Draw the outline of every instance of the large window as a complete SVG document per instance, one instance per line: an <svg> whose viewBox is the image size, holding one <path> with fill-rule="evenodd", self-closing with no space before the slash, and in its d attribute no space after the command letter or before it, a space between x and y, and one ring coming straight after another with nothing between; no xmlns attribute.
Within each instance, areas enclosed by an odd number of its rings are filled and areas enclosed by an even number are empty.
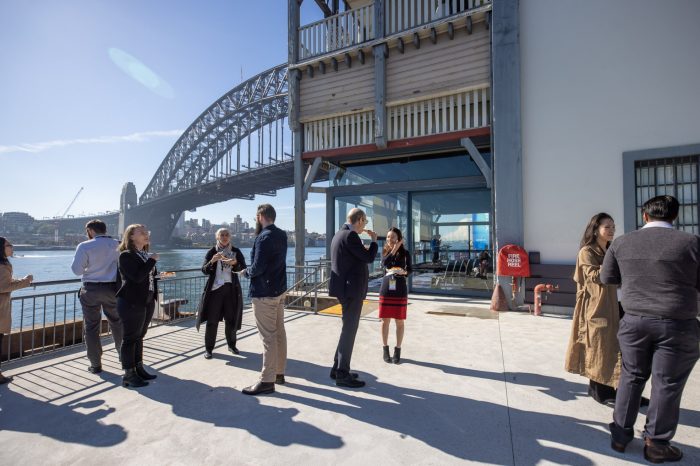
<svg viewBox="0 0 700 466"><path fill-rule="evenodd" d="M680 211L674 226L678 229L697 234L699 233L698 189L698 163L700 156L692 156L658 159L642 160L635 162L635 186L636 224L638 229L643 226L641 207L647 200L658 195L668 194L677 198L680 204Z"/></svg>

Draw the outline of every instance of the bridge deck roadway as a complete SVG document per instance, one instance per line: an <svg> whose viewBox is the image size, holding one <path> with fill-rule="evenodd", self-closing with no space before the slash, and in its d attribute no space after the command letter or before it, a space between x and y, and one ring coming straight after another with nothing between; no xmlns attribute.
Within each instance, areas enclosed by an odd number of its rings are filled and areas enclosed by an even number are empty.
<svg viewBox="0 0 700 466"><path fill-rule="evenodd" d="M259 371L261 346L250 311L246 311L239 343L240 357L225 352L225 340L219 339L213 361L203 359L202 337L189 321L150 330L146 342L146 360L160 375L150 386L137 390L122 389L115 349L104 352L105 372L96 376L84 371L87 363L81 347L2 366L6 374L15 376L14 383L0 387L0 463L5 464L203 464L461 464L474 463L530 465L535 464L614 465L643 463L640 433L624 455L611 451L606 427L612 410L586 397L586 379L563 372L562 363L571 321L563 317L535 317L519 313L490 314L484 302L411 295L402 365L388 365L381 360L380 327L375 311L362 318L356 342L353 366L369 384L363 390L347 390L335 387L327 376L341 323L338 317L288 312L285 318L290 352L285 384L273 395L257 397L243 396L239 390L255 380ZM696 367L683 398L681 422L675 440L687 455L681 464L700 465L700 371ZM641 415L636 426L638 432L645 422Z"/></svg>
<svg viewBox="0 0 700 466"><path fill-rule="evenodd" d="M257 194L264 194L294 186L294 172L293 161L285 161L251 170L217 180L208 182L192 188L166 195L160 198L141 204L134 208L135 212L152 210L181 211L195 208L236 198L251 199ZM328 172L320 169L315 181L328 180Z"/></svg>

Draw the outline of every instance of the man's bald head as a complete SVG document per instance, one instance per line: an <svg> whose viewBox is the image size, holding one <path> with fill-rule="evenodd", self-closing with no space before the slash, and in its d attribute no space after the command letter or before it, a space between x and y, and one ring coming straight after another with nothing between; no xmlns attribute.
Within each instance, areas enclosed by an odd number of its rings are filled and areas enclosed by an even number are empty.
<svg viewBox="0 0 700 466"><path fill-rule="evenodd" d="M366 215L364 211L358 208L353 208L348 212L347 219L348 223L353 224L351 225L356 225L359 221L366 220Z"/></svg>

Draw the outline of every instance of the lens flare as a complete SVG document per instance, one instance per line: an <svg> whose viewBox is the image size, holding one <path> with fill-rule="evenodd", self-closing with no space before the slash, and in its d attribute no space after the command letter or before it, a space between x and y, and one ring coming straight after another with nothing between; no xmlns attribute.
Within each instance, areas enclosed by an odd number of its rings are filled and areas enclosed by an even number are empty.
<svg viewBox="0 0 700 466"><path fill-rule="evenodd" d="M170 99L174 98L174 91L171 85L160 77L153 71L139 60L126 52L117 48L110 48L108 51L109 57L116 66L127 75L141 84L159 96Z"/></svg>

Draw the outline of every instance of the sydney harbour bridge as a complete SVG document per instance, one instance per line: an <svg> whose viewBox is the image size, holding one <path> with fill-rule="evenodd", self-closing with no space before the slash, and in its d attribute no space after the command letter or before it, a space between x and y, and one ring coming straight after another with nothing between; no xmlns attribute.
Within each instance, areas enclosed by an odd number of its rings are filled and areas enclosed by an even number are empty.
<svg viewBox="0 0 700 466"><path fill-rule="evenodd" d="M213 103L199 115L178 139L166 155L142 194L138 197L135 185L129 182L124 185L121 196L119 213L101 217L109 223L118 223L120 234L126 225L133 223L147 224L155 243L167 243L179 217L186 210L237 198L251 200L260 195L274 196L277 190L294 186L294 158L284 150L285 145L292 146L293 141L284 141L285 136L292 137L285 129L288 112L288 64L282 64L261 73L236 86ZM307 172L308 183L328 179L328 167L320 165ZM87 218L70 218L62 222L83 222Z"/></svg>

